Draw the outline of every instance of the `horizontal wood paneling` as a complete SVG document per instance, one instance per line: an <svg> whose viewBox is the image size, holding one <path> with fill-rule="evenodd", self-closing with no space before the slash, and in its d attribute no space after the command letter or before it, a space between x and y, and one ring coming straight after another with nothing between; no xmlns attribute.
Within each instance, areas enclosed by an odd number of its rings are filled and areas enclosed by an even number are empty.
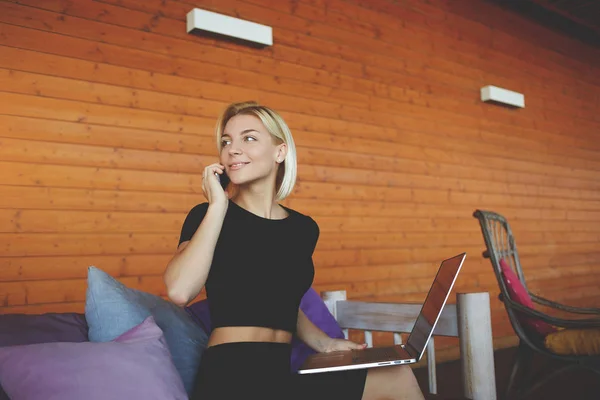
<svg viewBox="0 0 600 400"><path fill-rule="evenodd" d="M181 225L182 214L164 213L127 212L64 211L0 209L0 233L45 233L54 232L75 233L96 232L100 233L151 232L172 232ZM472 222L461 218L407 218L397 219L385 217L344 217L318 216L320 227L323 232L399 233L403 231L416 232L469 232L473 230ZM534 220L519 222L520 231L531 232L543 232L556 230L586 233L591 233L590 243L600 233L600 226L596 223L588 221L540 221ZM153 228L148 224L148 220L155 222Z"/></svg>
<svg viewBox="0 0 600 400"><path fill-rule="evenodd" d="M440 260L464 250L469 254L456 290L491 292L495 344L515 343L489 262L480 256L485 244L472 213L478 207L506 214L512 224L530 288L543 296L567 303L597 305L600 300L600 279L596 271L600 257L600 51L485 2L357 0L206 0L201 7L274 26L275 46L261 50L185 33L185 15L196 3L185 0L12 0L0 2L0 305L0 313L83 311L87 266L96 265L134 288L165 296L161 275L176 246L182 221L190 207L202 201L200 171L215 159L214 121L229 102L255 98L279 110L294 132L300 161L297 190L284 204L315 217L322 231L315 257L317 290L346 289L350 298L381 301L422 301ZM527 108L516 110L480 103L479 88L489 83L525 93ZM456 356L456 341L436 341L441 350ZM391 343L391 335L375 334L375 343Z"/></svg>
<svg viewBox="0 0 600 400"><path fill-rule="evenodd" d="M136 103L135 108L151 110L181 112L188 114L209 115L207 111L197 111L193 104L201 100L184 97L171 96L173 105L164 107L159 100L147 103L136 100L139 96L144 99L158 96L153 92L143 92L127 89L120 89L121 94L114 92L114 87L105 85L96 92L94 87L82 87L80 96L76 91L68 91L64 89L72 84L74 80L67 80L52 78L48 79L46 75L29 74L0 69L0 83L5 82L6 91L29 93L36 93L45 97L59 98L67 98L89 102L122 106ZM544 168L551 168L558 172L562 169L554 167L558 164L565 163L565 159L571 167L580 169L589 168L596 169L600 168L600 163L593 158L594 153L583 149L578 149L572 152L572 158L564 154L557 155L531 154L529 150L535 148L530 143L522 141L523 143L515 142L519 147L512 150L513 157L528 154L530 162L553 165L550 167L544 164ZM489 156L495 156L498 150L496 144L483 144L473 138L472 142L458 142L447 139L442 139L443 148L455 150L459 154L475 150ZM414 158L424 151L418 147L416 152L412 145L401 151L395 148L393 155L405 158ZM378 142L374 140L366 141L355 139L359 151L372 149L379 150ZM416 147L425 138L415 132L406 132L401 136ZM7 95L6 101L17 101L12 109L22 115L25 111L18 101L26 101L27 97ZM136 119L130 122L134 128L146 129L146 113L135 114ZM314 137L319 135L312 132L307 132L300 136L311 143L315 143ZM375 139L383 140L398 137L397 133L391 133L383 136L378 135ZM56 103L48 100L46 104L50 107L56 107L62 104L76 106L72 103ZM515 164L531 169L539 167L533 164L516 163ZM203 126L208 127L207 121L201 120L191 120ZM440 161L454 161L447 156L440 156ZM106 124L104 120L99 119L91 122L99 124ZM95 108L89 111L110 110L110 108ZM30 90L19 90L20 87L31 88ZM391 153L389 149L381 154ZM326 129L323 125L316 129ZM69 121L69 116L65 114L64 117ZM171 101L168 97L162 101ZM35 88L30 84L35 81ZM155 129L162 129L159 124ZM7 109L7 113L11 113L11 109ZM501 146L506 149L506 143ZM179 132L185 129L180 127ZM177 104L185 104L185 107ZM165 130L170 128L163 126ZM592 179L596 177L589 175Z"/></svg>
<svg viewBox="0 0 600 400"><path fill-rule="evenodd" d="M281 81L277 86L278 86L279 90L284 90L286 89L284 85L281 85ZM68 39L63 36L59 36L55 38L58 40L64 40ZM330 110L326 108L326 109L322 111L328 113L327 115L331 115ZM206 67L203 67L203 75L206 76ZM312 112L319 112L320 106L319 109L314 109L314 106L312 110ZM298 78L298 74L294 71L294 75L297 79ZM422 122L420 127L421 131L424 127ZM258 83L264 87L264 82L260 82ZM264 70L264 67L261 62L261 70ZM66 47L65 50L70 51L70 47ZM211 57L212 62L215 62L215 57L213 57L212 59ZM329 80L329 85L331 85L333 81ZM322 87L322 82L319 82L320 86L318 87ZM228 60L232 60L232 57L229 57ZM246 85L250 84L247 82L245 82L245 86ZM119 51L123 50L119 47ZM27 32L33 34L35 33L29 32ZM245 60L248 57L244 57ZM222 67L221 69L218 71L222 71ZM222 72L219 74L222 76ZM227 82L230 83L234 83L232 82ZM239 65L239 63L235 65ZM464 67L464 64L463 66L460 67ZM266 89L265 87L263 90ZM254 83L249 83L252 84Z"/></svg>

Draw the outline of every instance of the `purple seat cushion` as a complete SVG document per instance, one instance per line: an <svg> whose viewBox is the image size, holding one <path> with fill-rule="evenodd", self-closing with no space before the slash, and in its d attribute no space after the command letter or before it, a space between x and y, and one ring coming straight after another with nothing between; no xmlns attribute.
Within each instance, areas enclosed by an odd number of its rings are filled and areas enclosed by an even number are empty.
<svg viewBox="0 0 600 400"><path fill-rule="evenodd" d="M311 287L305 294L301 300L300 309L305 313L309 320L332 338L344 338L343 332L335 319L330 312L317 292ZM204 330L209 335L212 329L208 301L209 300L202 300L185 308L192 317ZM309 355L316 352L295 336L292 342L291 367L292 372L296 372Z"/></svg>
<svg viewBox="0 0 600 400"><path fill-rule="evenodd" d="M88 340L87 331L88 329L84 315L75 313L49 313L40 315L24 314L12 314L0 315L0 347L41 343L54 342L83 342Z"/></svg>
<svg viewBox="0 0 600 400"><path fill-rule="evenodd" d="M40 315L28 314L14 314L0 315L0 347L35 344L40 343L65 342L84 342L88 340L87 333L88 328L83 314L71 313L49 313ZM8 397L0 386L0 400L8 400Z"/></svg>
<svg viewBox="0 0 600 400"><path fill-rule="evenodd" d="M111 342L93 342L71 343L66 342L44 343L6 347L0 348L0 381L10 397L15 399L44 400L67 400L142 399L149 400L188 399L180 376L174 365L162 331L156 324L153 317L148 317L144 321Z"/></svg>

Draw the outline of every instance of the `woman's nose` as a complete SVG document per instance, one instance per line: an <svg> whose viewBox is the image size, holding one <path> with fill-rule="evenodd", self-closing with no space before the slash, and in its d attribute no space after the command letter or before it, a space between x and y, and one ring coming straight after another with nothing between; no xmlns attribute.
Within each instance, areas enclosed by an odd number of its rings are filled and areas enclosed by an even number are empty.
<svg viewBox="0 0 600 400"><path fill-rule="evenodd" d="M233 155L237 155L241 154L241 151L239 147L233 143L230 146L229 150L229 154Z"/></svg>

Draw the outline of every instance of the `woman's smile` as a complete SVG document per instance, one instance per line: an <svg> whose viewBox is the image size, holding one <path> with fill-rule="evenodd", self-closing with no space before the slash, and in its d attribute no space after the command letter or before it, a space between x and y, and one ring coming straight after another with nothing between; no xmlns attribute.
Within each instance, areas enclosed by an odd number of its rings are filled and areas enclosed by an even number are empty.
<svg viewBox="0 0 600 400"><path fill-rule="evenodd" d="M242 168L246 165L250 163L248 162L236 162L238 163L230 164L230 167L229 165L230 170L238 170Z"/></svg>

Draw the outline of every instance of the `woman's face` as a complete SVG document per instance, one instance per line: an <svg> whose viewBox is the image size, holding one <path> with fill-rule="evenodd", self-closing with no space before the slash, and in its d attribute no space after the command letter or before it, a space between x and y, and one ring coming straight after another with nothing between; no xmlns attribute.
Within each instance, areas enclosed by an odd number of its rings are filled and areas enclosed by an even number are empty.
<svg viewBox="0 0 600 400"><path fill-rule="evenodd" d="M274 180L277 172L278 162L284 161L286 146L282 143L277 144L272 136L266 129L259 118L252 115L237 115L229 120L225 127L221 140L221 149L220 160L232 182L237 185L242 185L270 179Z"/></svg>

